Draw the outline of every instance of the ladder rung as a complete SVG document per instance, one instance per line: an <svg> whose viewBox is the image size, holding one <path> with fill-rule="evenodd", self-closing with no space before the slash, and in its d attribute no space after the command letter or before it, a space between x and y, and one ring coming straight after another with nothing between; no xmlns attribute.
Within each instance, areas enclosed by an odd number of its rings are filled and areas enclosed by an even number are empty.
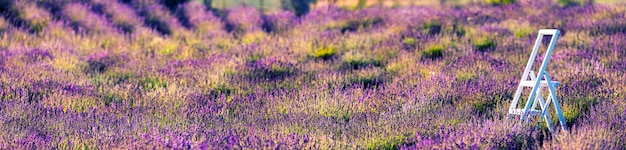
<svg viewBox="0 0 626 150"><path fill-rule="evenodd" d="M523 81L519 84L522 86L530 87L534 87L534 85L536 81ZM543 80L539 82L541 87L546 87L548 86L547 81ZM561 83L557 81L551 81L551 83L555 86L557 86Z"/></svg>
<svg viewBox="0 0 626 150"><path fill-rule="evenodd" d="M559 30L553 29L540 29L538 33L540 34L547 35L554 35L560 33Z"/></svg>
<svg viewBox="0 0 626 150"><path fill-rule="evenodd" d="M509 110L509 114L518 115L522 115L524 113L524 109L511 109L513 110ZM533 115L540 115L543 113L539 110L529 110L528 115L532 116Z"/></svg>

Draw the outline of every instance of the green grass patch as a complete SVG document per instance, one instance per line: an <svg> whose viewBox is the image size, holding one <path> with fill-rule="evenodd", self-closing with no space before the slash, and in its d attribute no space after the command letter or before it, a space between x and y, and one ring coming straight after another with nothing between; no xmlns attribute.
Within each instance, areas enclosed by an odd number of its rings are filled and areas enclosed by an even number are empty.
<svg viewBox="0 0 626 150"><path fill-rule="evenodd" d="M365 18L351 19L342 23L328 27L328 29L339 29L342 33L349 32L353 32L357 31L361 29L366 29L382 23L383 23L383 19L379 17L367 17Z"/></svg>
<svg viewBox="0 0 626 150"><path fill-rule="evenodd" d="M475 112L481 115L489 112L494 109L495 106L497 101L495 101L490 99L488 100L479 100L473 103L473 107L472 107L474 111Z"/></svg>
<svg viewBox="0 0 626 150"><path fill-rule="evenodd" d="M333 58L337 53L337 49L331 46L327 46L329 47L323 47L317 50L310 55L313 57L313 58L327 60Z"/></svg>
<svg viewBox="0 0 626 150"><path fill-rule="evenodd" d="M344 85L345 87L354 86L362 86L366 88L371 88L379 86L383 84L384 84L384 82L388 80L387 76L384 71L376 70L371 71L367 70L368 71L359 72L354 75L348 76L347 81Z"/></svg>
<svg viewBox="0 0 626 150"><path fill-rule="evenodd" d="M455 34L457 36L462 36L466 35L467 31L465 28L457 24L455 24L450 28L445 29L447 30L446 32Z"/></svg>
<svg viewBox="0 0 626 150"><path fill-rule="evenodd" d="M421 51L421 55L422 59L433 59L442 58L443 56L444 47L440 45L435 45L433 46L427 47L425 50Z"/></svg>
<svg viewBox="0 0 626 150"><path fill-rule="evenodd" d="M424 24L422 28L422 32L425 33L432 35L439 34L441 32L442 28L442 24L440 22L436 21L429 21Z"/></svg>
<svg viewBox="0 0 626 150"><path fill-rule="evenodd" d="M409 49L414 49L417 45L418 44L417 39L411 37L407 37L402 40L403 46L404 46Z"/></svg>
<svg viewBox="0 0 626 150"><path fill-rule="evenodd" d="M255 69L255 70L250 77L254 78L255 76L267 79L272 79L283 78L288 76L295 72L296 71L292 68L284 66L272 66L272 67L265 69L267 68L259 69Z"/></svg>
<svg viewBox="0 0 626 150"><path fill-rule="evenodd" d="M559 6L566 7L580 6L584 6L589 5L593 3L593 1L583 0L557 0L557 4L558 2Z"/></svg>
<svg viewBox="0 0 626 150"><path fill-rule="evenodd" d="M246 58L246 61L249 63L254 63L263 58L264 58L264 55L255 53L254 53L250 55Z"/></svg>
<svg viewBox="0 0 626 150"><path fill-rule="evenodd" d="M113 104L118 104L122 102L122 96L120 96L114 93L108 93L103 96L104 101L104 105L107 106L109 106Z"/></svg>
<svg viewBox="0 0 626 150"><path fill-rule="evenodd" d="M120 84L128 82L134 78L138 77L137 76L135 72L130 71L114 72L113 71L111 72L106 74L111 82L115 84Z"/></svg>
<svg viewBox="0 0 626 150"><path fill-rule="evenodd" d="M230 95L230 94L235 92L235 88L230 86L226 84L218 84L216 85L210 89L209 95L215 98L219 97L221 95Z"/></svg>
<svg viewBox="0 0 626 150"><path fill-rule="evenodd" d="M483 4L485 4L495 6L503 6L513 4L517 2L514 0L482 0Z"/></svg>
<svg viewBox="0 0 626 150"><path fill-rule="evenodd" d="M520 38L530 35L532 32L529 32L529 30L517 30L519 31L514 31L514 36Z"/></svg>
<svg viewBox="0 0 626 150"><path fill-rule="evenodd" d="M469 82L474 80L478 77L475 73L465 72L460 72L455 75L456 80L459 82Z"/></svg>
<svg viewBox="0 0 626 150"><path fill-rule="evenodd" d="M563 115L563 116L565 119L566 125L569 126L573 125L578 119L582 114L582 111L578 109L575 107L569 106L565 106L562 111Z"/></svg>
<svg viewBox="0 0 626 150"><path fill-rule="evenodd" d="M392 63L386 66L388 67L384 68L387 69L385 70L391 73L395 73L394 74L400 73L400 71L404 68L408 66L402 62L395 62L397 63Z"/></svg>
<svg viewBox="0 0 626 150"><path fill-rule="evenodd" d="M582 98L574 98L569 101L574 103L569 105L564 105L562 111L563 111L563 115L565 119L567 125L571 127L582 115L583 114L589 112L590 109L595 105L599 104L599 99L594 97L586 97Z"/></svg>
<svg viewBox="0 0 626 150"><path fill-rule="evenodd" d="M490 37L482 37L478 39L474 41L473 40L473 44L476 50L482 52L490 51L491 50L495 49L496 45L496 43L494 39Z"/></svg>
<svg viewBox="0 0 626 150"><path fill-rule="evenodd" d="M274 60L267 58L263 58L259 55L253 55L248 59L247 66L241 74L247 78L247 79L254 80L260 79L265 80L283 79L284 78L292 75L297 72L297 68L292 64L288 62L285 62L281 60Z"/></svg>
<svg viewBox="0 0 626 150"><path fill-rule="evenodd" d="M366 148L369 150L379 149L380 150L393 150L401 148L398 146L403 145L406 143L406 138L403 136L392 136L390 137L378 137L367 142Z"/></svg>
<svg viewBox="0 0 626 150"><path fill-rule="evenodd" d="M365 55L359 54L349 54L344 56L342 59L341 68L354 70L364 68L370 66L374 66L379 67L377 66L382 66L383 64L382 60L364 56Z"/></svg>
<svg viewBox="0 0 626 150"><path fill-rule="evenodd" d="M140 79L139 78L138 85L142 87L144 88L142 89L149 90L153 90L159 88L166 88L168 84L164 81L161 79L154 77L144 77Z"/></svg>

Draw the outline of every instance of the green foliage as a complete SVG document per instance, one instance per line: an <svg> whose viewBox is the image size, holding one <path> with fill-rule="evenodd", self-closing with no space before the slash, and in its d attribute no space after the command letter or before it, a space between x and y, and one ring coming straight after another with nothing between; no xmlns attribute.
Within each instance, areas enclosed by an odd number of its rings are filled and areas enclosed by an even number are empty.
<svg viewBox="0 0 626 150"><path fill-rule="evenodd" d="M358 74L351 76L348 77L348 81L349 82L345 83L345 86L349 86L360 85L366 88L376 87L383 84L387 79L387 77L384 73L384 72L379 71L375 71L373 72L369 72Z"/></svg>
<svg viewBox="0 0 626 150"><path fill-rule="evenodd" d="M85 72L92 73L100 73L106 71L109 66L108 67L105 63L98 61L88 61L88 65L85 70Z"/></svg>
<svg viewBox="0 0 626 150"><path fill-rule="evenodd" d="M385 50L381 52L381 51L376 52L373 54L374 56L373 60L377 63L376 67L377 66L381 67L387 65L387 64L390 60L391 59L397 57L398 53L398 51L396 50Z"/></svg>
<svg viewBox="0 0 626 150"><path fill-rule="evenodd" d="M286 10L290 10L294 12L297 16L301 16L304 15L310 11L310 4L316 2L316 0L281 0L282 8Z"/></svg>
<svg viewBox="0 0 626 150"><path fill-rule="evenodd" d="M560 6L564 7L579 6L584 6L591 5L595 2L592 0L557 0L557 2Z"/></svg>
<svg viewBox="0 0 626 150"><path fill-rule="evenodd" d="M518 30L512 32L514 32L514 36L520 38L527 36L533 33L533 31L531 30L520 29Z"/></svg>
<svg viewBox="0 0 626 150"><path fill-rule="evenodd" d="M409 37L407 37L403 39L403 45L407 47L414 48L417 44L417 39Z"/></svg>
<svg viewBox="0 0 626 150"><path fill-rule="evenodd" d="M455 76L458 82L469 82L477 78L478 76L476 74L467 72L463 72L461 73L457 73L456 76Z"/></svg>
<svg viewBox="0 0 626 150"><path fill-rule="evenodd" d="M358 30L372 27L383 22L383 19L379 17L366 17L368 18L355 19L349 20L342 24L338 26L342 33L347 32L353 32Z"/></svg>
<svg viewBox="0 0 626 150"><path fill-rule="evenodd" d="M315 51L311 56L314 58L318 59L322 59L327 60L335 56L337 52L335 47L330 46L328 47L323 47Z"/></svg>
<svg viewBox="0 0 626 150"><path fill-rule="evenodd" d="M517 2L514 0L483 0L482 2L485 4L496 6L507 5L509 5Z"/></svg>
<svg viewBox="0 0 626 150"><path fill-rule="evenodd" d="M367 1L368 0L358 0L358 2L356 6L356 9L360 9L365 8Z"/></svg>
<svg viewBox="0 0 626 150"><path fill-rule="evenodd" d="M158 78L152 77L143 77L145 78L141 78L138 82L138 85L142 87L146 90L153 90L159 88L165 88L167 87L167 83L164 81Z"/></svg>
<svg viewBox="0 0 626 150"><path fill-rule="evenodd" d="M490 37L482 37L478 39L474 41L473 40L473 44L477 51L484 52L491 50L492 50L496 47L496 43L494 39Z"/></svg>
<svg viewBox="0 0 626 150"><path fill-rule="evenodd" d="M117 72L107 73L109 80L115 84L117 84L124 83L129 81L137 76L136 73L135 73L131 71L127 71L123 72Z"/></svg>
<svg viewBox="0 0 626 150"><path fill-rule="evenodd" d="M254 80L259 79L268 80L283 79L296 73L296 68L289 66L275 65L273 65L267 68L253 68L249 69L243 73L244 76L249 79Z"/></svg>
<svg viewBox="0 0 626 150"><path fill-rule="evenodd" d="M362 55L358 54L352 54L348 55L345 55L342 59L342 68L347 69L358 69L370 66L381 66L384 64L383 63L380 59L376 59Z"/></svg>
<svg viewBox="0 0 626 150"><path fill-rule="evenodd" d="M84 71L84 72L89 73L103 73L115 66L115 65L120 63L124 61L125 60L122 56L118 55L110 54L112 55L106 54L97 54L87 60L87 66L85 66Z"/></svg>
<svg viewBox="0 0 626 150"><path fill-rule="evenodd" d="M114 93L108 93L104 95L104 98L103 96L105 106L110 106L112 104L117 103L121 103L122 101L122 97L118 95L117 95Z"/></svg>
<svg viewBox="0 0 626 150"><path fill-rule="evenodd" d="M392 63L386 66L388 67L385 68L387 72L393 73L395 74L400 73L400 72L404 67L405 69L407 65L405 63L399 62L395 62L397 63Z"/></svg>
<svg viewBox="0 0 626 150"><path fill-rule="evenodd" d="M266 80L271 79L282 79L293 74L297 72L296 68L288 63L278 60L279 61L264 62L265 56L262 54L251 54L247 59L247 68L240 74L249 79L262 79Z"/></svg>
<svg viewBox="0 0 626 150"><path fill-rule="evenodd" d="M563 115L568 126L572 126L578 119L578 118L582 116L583 113L589 112L592 106L596 105L600 102L597 98L593 97L586 97L582 98L577 98L571 99L571 102L573 102L573 104L563 106Z"/></svg>
<svg viewBox="0 0 626 150"><path fill-rule="evenodd" d="M427 47L425 50L421 51L421 55L422 59L435 59L443 57L443 53L444 47L440 45L435 45L433 46Z"/></svg>
<svg viewBox="0 0 626 150"><path fill-rule="evenodd" d="M485 100L478 100L478 101L473 103L473 110L479 114L485 114L492 110L495 106L497 101L489 99Z"/></svg>
<svg viewBox="0 0 626 150"><path fill-rule="evenodd" d="M467 30L461 25L457 23L453 23L451 26L442 27L443 32L450 35L463 36L467 33Z"/></svg>
<svg viewBox="0 0 626 150"><path fill-rule="evenodd" d="M219 84L217 85L211 89L210 90L209 95L214 98L216 98L223 94L224 95L230 95L230 94L235 92L235 88L232 87L227 84Z"/></svg>
<svg viewBox="0 0 626 150"><path fill-rule="evenodd" d="M40 32L47 26L47 22L32 22L31 25L31 30L34 32Z"/></svg>
<svg viewBox="0 0 626 150"><path fill-rule="evenodd" d="M431 21L427 22L423 25L422 30L425 33L433 35L438 34L440 33L442 28L442 24L440 22L436 21Z"/></svg>
<svg viewBox="0 0 626 150"><path fill-rule="evenodd" d="M578 109L573 107L564 107L562 111L563 116L565 119L566 125L569 126L573 125L573 123L575 123L582 114L581 110Z"/></svg>
<svg viewBox="0 0 626 150"><path fill-rule="evenodd" d="M458 36L464 36L467 32L468 31L464 28L455 24L453 27L453 32Z"/></svg>
<svg viewBox="0 0 626 150"><path fill-rule="evenodd" d="M294 71L293 68L288 67L284 66L272 66L270 69L266 70L262 70L259 75L262 77L269 78L280 78L285 77L290 75L295 72Z"/></svg>
<svg viewBox="0 0 626 150"><path fill-rule="evenodd" d="M406 143L406 139L402 136L391 136L393 137L388 137L386 138L382 137L378 137L370 141L368 141L367 148L369 150L379 149L382 150L392 150L401 148L397 146L402 145Z"/></svg>
<svg viewBox="0 0 626 150"><path fill-rule="evenodd" d="M263 54L258 54L254 53L254 54L249 55L247 59L246 57L246 61L250 63L252 63L256 62L265 56L261 55Z"/></svg>

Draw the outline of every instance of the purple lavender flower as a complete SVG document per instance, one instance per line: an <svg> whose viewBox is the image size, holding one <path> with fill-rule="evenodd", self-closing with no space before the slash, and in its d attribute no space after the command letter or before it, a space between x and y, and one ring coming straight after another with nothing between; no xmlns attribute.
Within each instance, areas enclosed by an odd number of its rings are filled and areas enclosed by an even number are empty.
<svg viewBox="0 0 626 150"><path fill-rule="evenodd" d="M98 15L91 11L91 6L79 3L69 3L64 6L62 10L63 15L71 22L77 26L80 31L84 28L92 32L116 32L109 23L105 17Z"/></svg>
<svg viewBox="0 0 626 150"><path fill-rule="evenodd" d="M184 4L178 9L186 19L186 24L196 29L199 34L218 34L223 30L224 26L220 18L216 17L212 12L208 10L204 4L198 1L191 1Z"/></svg>
<svg viewBox="0 0 626 150"><path fill-rule="evenodd" d="M257 9L256 8L242 5L230 9L227 11L227 15L225 20L229 29L234 32L242 33L243 32L251 32L258 31L262 29L263 21L261 12Z"/></svg>
<svg viewBox="0 0 626 150"><path fill-rule="evenodd" d="M295 14L293 12L289 11L279 11L271 13L265 16L264 15L265 28L270 31L280 33L284 32L296 26L299 21Z"/></svg>

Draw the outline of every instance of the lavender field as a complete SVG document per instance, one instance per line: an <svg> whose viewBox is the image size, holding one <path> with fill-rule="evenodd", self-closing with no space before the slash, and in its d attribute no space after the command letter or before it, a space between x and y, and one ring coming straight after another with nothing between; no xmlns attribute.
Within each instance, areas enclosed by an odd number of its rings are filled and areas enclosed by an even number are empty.
<svg viewBox="0 0 626 150"><path fill-rule="evenodd" d="M0 0L0 109L0 149L626 149L626 14L626 3L599 4L554 2L549 0L524 1L508 4L497 1L483 4L347 8L329 5L313 8L305 15L283 10L263 12L256 8L243 5L226 9L210 9L203 2L193 1L174 5L155 0ZM508 110L539 29L554 28L562 31L548 67L553 80L561 81L557 91L568 129L550 133L542 119L537 116L525 123L520 123L519 116L506 120Z"/></svg>

